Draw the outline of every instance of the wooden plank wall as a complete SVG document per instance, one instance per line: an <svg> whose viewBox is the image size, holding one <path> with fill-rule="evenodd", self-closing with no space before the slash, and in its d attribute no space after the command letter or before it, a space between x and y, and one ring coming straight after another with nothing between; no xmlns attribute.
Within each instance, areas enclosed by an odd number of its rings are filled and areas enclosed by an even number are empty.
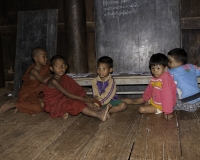
<svg viewBox="0 0 200 160"><path fill-rule="evenodd" d="M95 25L94 18L95 20L94 15L94 0L85 0L86 4L86 18L87 34L87 50L88 62L89 72L94 73L96 73L96 64L97 60L96 55L95 38Z"/></svg>
<svg viewBox="0 0 200 160"><path fill-rule="evenodd" d="M200 66L200 25L200 11L199 9L200 5L200 1L198 0L181 0L181 12L182 30L182 48L183 48L188 52L189 58L189 63L193 63L193 64L197 61L199 61L197 65Z"/></svg>

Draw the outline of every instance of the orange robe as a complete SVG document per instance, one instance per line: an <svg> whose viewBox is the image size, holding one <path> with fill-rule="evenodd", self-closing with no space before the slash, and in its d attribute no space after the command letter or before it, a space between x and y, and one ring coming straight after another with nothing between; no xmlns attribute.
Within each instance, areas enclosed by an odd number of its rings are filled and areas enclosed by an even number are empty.
<svg viewBox="0 0 200 160"><path fill-rule="evenodd" d="M30 71L34 66L34 64L32 64L27 70L25 74L23 75L22 79L23 83L20 89L18 96L18 100L15 104L20 112L31 114L42 112L43 110L40 103L39 98L43 98L43 94L41 94L43 90L45 85L37 80L35 79L29 79L29 75ZM40 75L44 77L50 74L49 66L50 67L49 63L48 62L45 66L43 66L40 72Z"/></svg>
<svg viewBox="0 0 200 160"><path fill-rule="evenodd" d="M45 105L44 107L45 111L50 113L50 115L52 118L61 117L66 113L68 113L72 115L77 115L86 107L87 107L86 103L82 101L76 100L69 98L62 93L57 90L58 89L47 87L49 86L45 85L44 92L44 101ZM69 93L82 97L86 96L86 93L84 89L71 78L69 76L65 75L63 75L61 79L61 84Z"/></svg>

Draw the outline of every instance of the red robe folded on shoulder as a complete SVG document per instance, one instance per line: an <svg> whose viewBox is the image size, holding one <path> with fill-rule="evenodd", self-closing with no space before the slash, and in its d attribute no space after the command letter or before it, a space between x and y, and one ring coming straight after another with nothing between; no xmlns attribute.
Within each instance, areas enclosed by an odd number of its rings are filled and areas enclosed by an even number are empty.
<svg viewBox="0 0 200 160"><path fill-rule="evenodd" d="M46 85L45 84L44 93L44 101L45 105L44 107L45 111L50 113L50 115L52 118L61 117L66 113L68 113L72 115L77 115L86 107L87 107L86 103L82 101L76 100L69 98L62 93L58 91L58 90L54 88L50 88ZM61 79L61 84L69 93L82 97L86 96L86 93L84 89L70 77L66 75L63 75Z"/></svg>
<svg viewBox="0 0 200 160"><path fill-rule="evenodd" d="M29 79L29 75L30 71L34 66L34 64L32 64L27 70L25 74L23 75L22 79L23 83L20 89L18 96L18 100L15 104L20 112L24 113L33 114L38 113L43 111L43 110L40 103L39 98L43 98L43 94L41 94L43 91L45 85L37 80L35 79ZM48 62L45 66L43 66L39 74L44 77L50 74L49 66L50 67L49 63Z"/></svg>

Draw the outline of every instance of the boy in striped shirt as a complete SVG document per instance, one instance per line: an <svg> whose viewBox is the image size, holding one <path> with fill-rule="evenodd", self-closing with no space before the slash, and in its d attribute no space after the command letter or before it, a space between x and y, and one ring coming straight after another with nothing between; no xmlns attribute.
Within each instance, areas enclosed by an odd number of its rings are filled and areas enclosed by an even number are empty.
<svg viewBox="0 0 200 160"><path fill-rule="evenodd" d="M125 103L121 100L119 100L116 94L116 84L114 80L111 75L111 74L113 71L113 59L107 56L100 57L97 63L97 72L98 76L97 77L93 79L92 83L93 95L98 101L100 101L102 108L104 108L109 104L113 105L112 106L109 111L109 113L114 113L122 111L126 109L127 108L126 103Z"/></svg>

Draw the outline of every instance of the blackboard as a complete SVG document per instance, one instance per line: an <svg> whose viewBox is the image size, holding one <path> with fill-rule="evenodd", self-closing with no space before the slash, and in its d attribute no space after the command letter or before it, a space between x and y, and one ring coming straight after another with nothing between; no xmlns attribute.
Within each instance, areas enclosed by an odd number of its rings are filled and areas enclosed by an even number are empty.
<svg viewBox="0 0 200 160"><path fill-rule="evenodd" d="M145 71L149 71L148 66L150 56L154 53L160 52L166 54L171 49L176 47L180 47L180 21L179 4L179 0L112 0L95 0L95 15L96 49L97 58L105 55L113 57L114 63L114 71L119 72Z"/></svg>
<svg viewBox="0 0 200 160"><path fill-rule="evenodd" d="M31 57L31 52L33 48L38 47L42 47L47 50L47 56L48 60L54 55L56 54L57 36L57 30L58 10L56 9L52 9L50 10L46 10L24 11L20 11L18 14L18 23L17 32L16 51L15 64L14 79L14 90L13 97L17 96L20 86L21 88L22 82L22 77L23 75L26 71L29 66L33 63Z"/></svg>

